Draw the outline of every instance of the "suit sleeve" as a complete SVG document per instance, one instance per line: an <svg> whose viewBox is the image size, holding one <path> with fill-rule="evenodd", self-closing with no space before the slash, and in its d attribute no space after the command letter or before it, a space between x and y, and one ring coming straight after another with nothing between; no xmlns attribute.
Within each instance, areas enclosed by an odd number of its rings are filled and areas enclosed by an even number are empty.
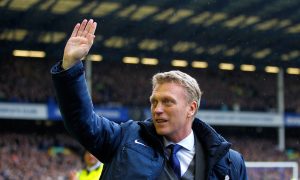
<svg viewBox="0 0 300 180"><path fill-rule="evenodd" d="M59 107L63 118L64 124L68 132L80 142L83 146L97 157L100 161L104 162L109 161L110 157L112 157L120 142L121 129L119 125L116 123L96 114L93 107L92 101L87 88L84 72L84 68L82 62L79 63L67 70L63 70L61 67L61 61L54 65L51 69L52 78L56 94Z"/></svg>

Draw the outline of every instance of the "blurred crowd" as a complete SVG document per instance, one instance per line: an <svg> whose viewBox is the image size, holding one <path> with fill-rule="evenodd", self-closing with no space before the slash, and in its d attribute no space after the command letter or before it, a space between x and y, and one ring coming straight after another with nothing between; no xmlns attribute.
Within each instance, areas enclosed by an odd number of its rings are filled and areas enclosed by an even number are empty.
<svg viewBox="0 0 300 180"><path fill-rule="evenodd" d="M82 162L79 155L78 151L81 147L80 145L68 136L63 134L53 135L24 134L16 133L1 133L0 138L0 179L3 180L13 179L17 180L20 179L25 180L46 179L66 179L68 172L75 169L79 170L82 166Z"/></svg>
<svg viewBox="0 0 300 180"><path fill-rule="evenodd" d="M49 67L45 62L28 60L29 61L16 60L18 61L10 60L0 60L0 69L1 73L0 80L0 101L19 102L46 102L49 97L53 96L53 92L49 72Z"/></svg>
<svg viewBox="0 0 300 180"><path fill-rule="evenodd" d="M247 111L275 111L277 107L277 75L258 72L226 71L207 69L179 68L181 70L190 74L197 79L203 92L201 108L203 109ZM106 62L93 63L92 74L92 96L95 103L102 105L112 105L148 107L149 103L149 98L151 91L151 78L153 74L160 71L170 70L174 68L167 66L158 66L128 65L120 63ZM51 67L55 62L43 60L8 60L0 60L0 70L2 74L0 77L0 101L13 102L46 102L55 98L51 77L49 72ZM300 78L296 75L289 75L285 74L285 107L287 112L296 112L300 113L300 99L299 95L300 89Z"/></svg>
<svg viewBox="0 0 300 180"><path fill-rule="evenodd" d="M239 150L239 152L243 154L245 161L264 162L296 162L300 165L300 142L298 138L290 138L286 143L286 150L283 152L278 149L278 143L276 139L272 138L261 137L239 136L230 137L230 142L233 143L233 147ZM274 164L274 168L247 168L247 173L250 180L264 180L268 179L273 180L288 180L292 179L292 168L276 168Z"/></svg>
<svg viewBox="0 0 300 180"><path fill-rule="evenodd" d="M73 170L78 170L83 167L82 154L83 150L80 144L79 144L67 134L39 134L2 132L0 135L0 180L13 179L17 180L20 179L24 180L35 179L59 179L63 180L68 179L68 173ZM246 161L299 161L299 157L289 157L288 151L282 152L277 149L276 140L268 138L257 138L249 136L231 136L227 138L233 144L233 148L241 152L243 155ZM291 179L291 169L273 169L264 171L264 169L259 168L255 169L251 168L248 171L249 179L254 180L265 179L280 180ZM287 142L287 150L291 147L299 152L300 148L299 140L295 139L291 139L291 142Z"/></svg>

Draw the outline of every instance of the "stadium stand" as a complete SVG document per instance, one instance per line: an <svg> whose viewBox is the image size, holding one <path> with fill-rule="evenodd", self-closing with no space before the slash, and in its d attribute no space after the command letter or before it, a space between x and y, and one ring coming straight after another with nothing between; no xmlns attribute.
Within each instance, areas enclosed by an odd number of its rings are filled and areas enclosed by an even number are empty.
<svg viewBox="0 0 300 180"><path fill-rule="evenodd" d="M83 151L83 149L78 143L65 133L62 125L57 126L42 125L38 125L34 122L13 121L13 120L5 121L7 120L1 120L0 145L0 179L65 179L70 171L74 169L80 169L82 166L82 162L80 156Z"/></svg>
<svg viewBox="0 0 300 180"><path fill-rule="evenodd" d="M201 108L203 109L226 110L257 111L270 112L274 112L277 106L276 97L276 75L262 72L243 72L237 71L227 72L208 70L200 70L189 68L183 69L183 71L190 73L197 79L204 93ZM153 74L159 71L167 70L171 68L163 66L154 68L142 65L127 65L120 63L114 64L101 62L99 63L93 63L93 73L92 77L93 85L93 99L95 103L104 105L111 104L126 106L140 106L147 107L151 90L150 80ZM51 62L39 62L31 60L21 61L23 60L5 60L0 62L0 70L6 76L1 76L0 81L1 85L0 90L0 100L8 102L46 102L54 98L53 88L50 79L49 71ZM285 89L286 112L300 112L299 84L300 79L292 75L285 75ZM122 73L122 78L118 75Z"/></svg>

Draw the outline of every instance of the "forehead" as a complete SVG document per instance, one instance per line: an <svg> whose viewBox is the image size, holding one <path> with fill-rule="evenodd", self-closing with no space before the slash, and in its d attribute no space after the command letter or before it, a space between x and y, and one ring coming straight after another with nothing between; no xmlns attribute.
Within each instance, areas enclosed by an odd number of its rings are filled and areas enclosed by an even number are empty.
<svg viewBox="0 0 300 180"><path fill-rule="evenodd" d="M167 83L158 84L155 86L152 92L152 94L150 98L154 98L162 96L185 96L186 94L185 88L181 85L177 83L171 82L165 82Z"/></svg>

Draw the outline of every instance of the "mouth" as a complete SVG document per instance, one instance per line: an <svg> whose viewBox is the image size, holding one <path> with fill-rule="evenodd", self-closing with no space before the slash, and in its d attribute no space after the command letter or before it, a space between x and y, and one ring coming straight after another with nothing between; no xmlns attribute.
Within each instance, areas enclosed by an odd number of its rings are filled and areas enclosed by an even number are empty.
<svg viewBox="0 0 300 180"><path fill-rule="evenodd" d="M155 121L157 124L166 123L168 121L164 119L155 119Z"/></svg>

